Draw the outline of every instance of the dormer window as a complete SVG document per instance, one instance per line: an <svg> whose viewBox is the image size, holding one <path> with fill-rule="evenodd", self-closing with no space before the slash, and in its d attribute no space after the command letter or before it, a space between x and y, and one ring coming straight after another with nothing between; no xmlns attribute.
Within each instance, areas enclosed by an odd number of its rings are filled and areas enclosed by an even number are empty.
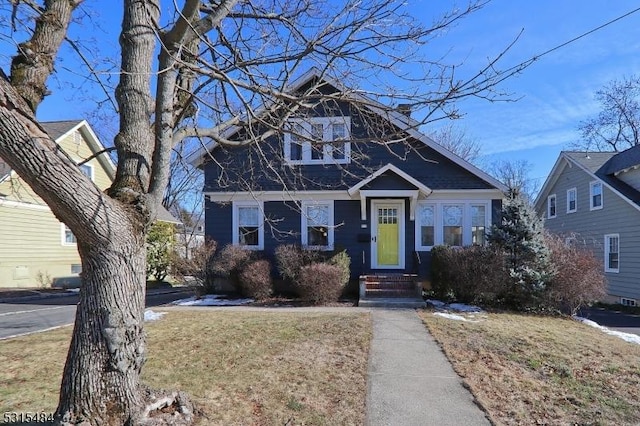
<svg viewBox="0 0 640 426"><path fill-rule="evenodd" d="M350 117L316 117L303 119L292 119L284 136L284 151L285 161L289 164L345 164L350 162L350 144L349 140L350 126Z"/></svg>

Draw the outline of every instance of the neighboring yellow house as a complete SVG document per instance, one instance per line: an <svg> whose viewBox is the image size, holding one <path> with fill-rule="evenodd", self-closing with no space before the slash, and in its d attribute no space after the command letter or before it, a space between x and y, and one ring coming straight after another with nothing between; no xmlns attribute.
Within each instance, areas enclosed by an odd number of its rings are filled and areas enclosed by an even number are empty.
<svg viewBox="0 0 640 426"><path fill-rule="evenodd" d="M49 208L31 189L27 184L0 159L0 287L30 287L47 286L53 283L57 286L79 286L79 274L81 270L81 261L77 250L74 236L65 225L56 219ZM80 162L103 150L103 146L85 120L41 123L48 133L69 155L73 160ZM102 153L81 166L82 170L103 190L110 186L115 176L115 166L107 153Z"/></svg>

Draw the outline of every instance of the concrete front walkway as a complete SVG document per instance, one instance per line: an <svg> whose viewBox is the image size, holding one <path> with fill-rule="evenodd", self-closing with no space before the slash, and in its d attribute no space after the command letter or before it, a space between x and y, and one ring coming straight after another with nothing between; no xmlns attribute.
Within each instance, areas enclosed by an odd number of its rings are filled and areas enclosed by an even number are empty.
<svg viewBox="0 0 640 426"><path fill-rule="evenodd" d="M438 345L428 332L421 320L413 309L378 309L372 308L373 334L369 363L366 422L367 426L380 426L387 425L402 426L453 425L457 426L472 425L490 425L483 411L474 404L472 395L462 384L462 380L455 372Z"/></svg>

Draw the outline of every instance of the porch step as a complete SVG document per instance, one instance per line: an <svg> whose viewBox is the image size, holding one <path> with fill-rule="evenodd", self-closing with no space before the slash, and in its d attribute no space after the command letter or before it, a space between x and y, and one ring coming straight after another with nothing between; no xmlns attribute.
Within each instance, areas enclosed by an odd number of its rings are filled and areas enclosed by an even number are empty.
<svg viewBox="0 0 640 426"><path fill-rule="evenodd" d="M420 284L417 283L417 276L410 274L377 274L375 275L364 275L360 277L360 299L359 306L364 306L371 307L375 306L396 307L421 307L425 305L422 296L422 290Z"/></svg>
<svg viewBox="0 0 640 426"><path fill-rule="evenodd" d="M358 305L360 307L373 307L396 308L421 308L426 306L424 300L416 298L404 298L395 297L391 298L374 298L360 299Z"/></svg>

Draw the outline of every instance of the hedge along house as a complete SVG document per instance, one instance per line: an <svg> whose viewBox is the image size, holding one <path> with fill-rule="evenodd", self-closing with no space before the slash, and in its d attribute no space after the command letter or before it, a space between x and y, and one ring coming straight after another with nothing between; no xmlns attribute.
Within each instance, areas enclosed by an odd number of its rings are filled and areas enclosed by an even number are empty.
<svg viewBox="0 0 640 426"><path fill-rule="evenodd" d="M494 178L444 148L417 130L418 122L410 118L407 111L389 108L357 93L312 68L292 84L288 93L305 92L305 107L292 108L278 124L273 118L270 125L221 125L221 137L229 141L249 141L235 145L231 143L219 144L211 140L189 158L192 164L205 170L205 234L220 245L233 244L264 252L265 257L273 259L274 250L281 244L297 244L316 250L346 250L351 259L352 279L362 276L405 276L400 281L410 281L415 277L427 278L430 270L430 251L433 246L445 244L456 246L483 244L488 227L499 220L503 194L506 188ZM366 295L361 287L361 297L376 293L388 295L413 284L399 282L391 283L390 288L380 289L379 279L370 278ZM316 102L308 101L317 93Z"/></svg>

